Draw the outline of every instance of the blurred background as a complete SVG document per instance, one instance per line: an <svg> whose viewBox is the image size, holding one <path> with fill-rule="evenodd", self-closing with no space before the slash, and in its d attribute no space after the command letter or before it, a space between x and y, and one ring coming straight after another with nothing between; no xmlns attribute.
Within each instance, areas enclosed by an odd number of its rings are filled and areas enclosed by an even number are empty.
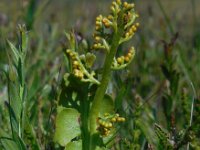
<svg viewBox="0 0 200 150"><path fill-rule="evenodd" d="M46 107L53 108L55 104L55 91L57 84L54 77L57 77L61 67L65 66L62 49L67 47L64 31L74 30L89 41L91 41L94 30L95 19L99 14L108 15L111 0L0 0L0 69L5 68L8 63L7 55L6 51L10 50L7 39L15 44L18 42L17 24L26 24L30 40L26 66L26 78L29 91L28 97L30 104L29 106L31 122L37 126L42 122L41 128L36 128L44 133L51 132L45 136L49 137L53 134L50 130L53 125L49 126L47 119L50 110ZM117 83L126 83L125 78L130 79L127 81L132 81L130 87L130 91L124 98L127 102L127 104L131 104L132 94L138 94L144 101L153 95L153 99L148 103L148 107L155 116L155 120L165 126L166 124L163 112L165 105L161 106L163 91L167 90L162 87L166 79L161 68L165 57L164 52L166 45L170 42L169 46L173 47L173 52L177 60L175 64L175 69L181 74L178 91L180 94L183 89L187 89L189 98L194 95L194 89L199 96L200 92L200 27L200 0L126 0L135 3L135 9L139 16L138 22L140 23L140 28L129 44L134 45L136 49L136 55L134 61L129 66L127 70L116 73L116 76L122 80ZM6 125L9 121L6 117L8 113L4 104L7 99L7 95L6 78L0 70L0 128L7 128ZM185 112L179 111L180 101L178 101L176 106L178 111L176 115L179 120L178 128L184 127L184 121L178 115ZM178 37L175 44L170 43L177 32ZM191 105L191 99L188 100L188 115ZM195 88L190 87L192 82ZM52 116L52 121L56 117ZM161 87L162 91L157 90ZM38 119L42 116L43 120ZM39 133L38 137L42 138Z"/></svg>
<svg viewBox="0 0 200 150"><path fill-rule="evenodd" d="M64 32L72 29L79 33L81 33L84 38L91 39L94 29L95 17L99 14L103 15L108 13L111 0L29 0L0 0L0 61L3 65L6 61L5 55L7 47L6 40L16 41L17 24L26 24L31 39L30 46L29 55L34 56L28 62L34 64L38 59L48 64L52 64L62 56L62 44L65 43ZM198 88L200 87L200 80L199 76L200 68L197 64L199 64L200 60L198 59L200 46L200 30L199 26L200 8L200 0L139 0L129 0L130 2L134 2L136 5L136 10L140 16L138 21L141 25L139 30L134 38L131 42L135 45L137 52L137 60L133 62L130 68L134 67L133 73L137 73L137 69L142 70L147 70L147 82L152 83L156 82L161 77L158 73L160 67L158 62L161 62L163 50L163 41L169 42L176 32L179 34L176 47L184 65L187 69L188 74ZM53 60L45 59L53 57Z"/></svg>
<svg viewBox="0 0 200 150"><path fill-rule="evenodd" d="M75 28L82 31L87 30L90 34L95 17L102 12L106 14L109 10L108 7L112 0L58 0L60 1L52 0L37 0L33 1L29 0L1 0L0 3L1 23L1 27L5 26L14 28L18 23L25 23L32 27L42 30L44 26L53 23L57 23L59 28L60 32L69 28ZM174 31L178 31L182 33L186 37L191 36L193 33L195 24L197 23L200 12L199 8L200 4L200 1L196 0L150 0L146 1L134 0L128 0L131 2L135 2L136 6L136 9L140 15L140 23L142 24L143 30L140 32L145 32L144 29L148 29L150 28L154 31L153 29L159 29L163 31L167 30L166 24L171 24ZM30 7L30 3L32 3L32 8L27 13L27 8ZM168 17L168 22L166 23L165 17ZM165 12L163 15L163 11Z"/></svg>
<svg viewBox="0 0 200 150"><path fill-rule="evenodd" d="M111 0L39 0L0 0L0 18L1 38L5 39L14 38L14 33L16 30L17 24L21 24L25 23L30 33L36 32L38 35L41 34L44 36L48 34L51 30L56 29L55 34L59 37L64 31L68 31L70 29L74 29L78 32L84 33L84 36L88 37L92 35L94 28L95 17L100 13L107 14L109 10L108 8ZM142 0L128 0L131 2L135 2L136 6L136 10L140 16L139 21L141 25L141 28L137 36L133 41L137 41L136 44L143 45L141 42L141 38L146 41L147 47L149 48L156 45L160 40L167 39L171 38L171 35L177 32L179 33L179 38L183 43L190 47L190 52L194 45L196 46L200 44L196 41L199 37L199 31L198 24L199 26L200 6L200 0ZM3 49L1 49L2 54Z"/></svg>

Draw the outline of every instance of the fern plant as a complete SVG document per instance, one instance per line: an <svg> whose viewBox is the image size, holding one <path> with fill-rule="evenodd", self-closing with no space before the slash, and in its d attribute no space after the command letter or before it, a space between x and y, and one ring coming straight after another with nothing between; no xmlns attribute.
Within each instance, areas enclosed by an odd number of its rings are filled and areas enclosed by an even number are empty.
<svg viewBox="0 0 200 150"><path fill-rule="evenodd" d="M107 94L108 85L112 76L112 71L122 69L129 65L133 59L135 54L135 50L133 46L124 55L117 57L116 54L120 45L131 39L134 35L140 23L135 23L135 20L138 16L134 9L134 4L130 4L126 2L121 2L120 0L112 1L111 9L111 13L106 17L100 14L96 19L94 38L94 44L90 47L83 41L79 41L76 34L73 32L66 34L70 47L64 51L67 58L67 64L69 72L65 73L59 94L58 95L56 129L54 140L67 149L67 150L74 149L92 150L97 149L108 149L112 147L112 143L115 138L121 122L125 122L125 118L115 113L114 109L113 98ZM105 51L105 59L102 68L94 69L94 65L96 57L92 51Z"/></svg>

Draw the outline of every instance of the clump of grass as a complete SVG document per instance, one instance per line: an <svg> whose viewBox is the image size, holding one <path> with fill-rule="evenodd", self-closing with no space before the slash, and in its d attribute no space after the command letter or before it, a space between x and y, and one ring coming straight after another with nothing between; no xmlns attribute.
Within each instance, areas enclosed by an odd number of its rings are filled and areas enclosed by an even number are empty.
<svg viewBox="0 0 200 150"><path fill-rule="evenodd" d="M56 18L52 15L53 22L47 24L40 30L38 26L44 19L40 15L51 0L46 0L42 2L30 0L24 8L19 20L26 23L27 28L23 25L19 25L17 29L17 36L10 32L15 31L11 26L0 26L0 51L0 77L0 149L11 150L20 150L31 149L35 150L50 149L102 150L111 149L117 150L136 149L171 149L175 150L182 149L199 149L200 119L198 90L199 86L198 69L199 59L198 36L194 36L194 48L183 40L182 33L174 34L176 30L176 20L170 20L167 9L165 10L160 0L156 1L166 22L159 18L152 12L150 19L160 20L160 25L166 24L169 30L159 30L153 26L147 26L147 20L141 18L142 30L134 37L136 52L133 46L132 39L139 25L135 20L138 16L135 11L135 5L118 0L114 1L110 8L111 12L108 16L100 15L96 18L94 35L90 38L83 36L89 34L91 30L81 33L76 29L64 34L68 41L64 42L65 37L59 35L60 26L61 22L56 22ZM152 35L164 34L163 47L156 43ZM196 27L198 22L195 11L193 8L194 27ZM167 38L168 31L173 36L168 43ZM152 6L153 2L149 2L149 12ZM64 41L63 48L58 41ZM138 2L138 6L148 2ZM8 33L9 41L5 40ZM199 35L197 29L194 35ZM89 20L93 15L88 15ZM194 9L194 1L191 1Z"/></svg>

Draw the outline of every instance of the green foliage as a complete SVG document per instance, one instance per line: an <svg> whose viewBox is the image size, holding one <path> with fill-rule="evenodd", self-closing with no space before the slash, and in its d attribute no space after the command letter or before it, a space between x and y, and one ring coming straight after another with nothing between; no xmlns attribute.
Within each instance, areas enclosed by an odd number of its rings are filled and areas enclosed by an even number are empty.
<svg viewBox="0 0 200 150"><path fill-rule="evenodd" d="M8 6L7 2L1 1L0 6L1 10L0 15L0 150L23 150L27 149L34 150L110 150L158 150L168 149L173 150L200 150L200 106L199 90L200 81L199 74L200 70L199 21L198 1L191 0L191 7L186 0L181 1L173 0L173 7L168 0L144 1L135 1L137 10L141 14L140 19L141 29L135 34L140 24L135 22L138 16L133 4L117 0L112 2L108 16L100 15L94 18L100 12L106 12L110 1L69 1L33 0L27 1L20 2L14 1ZM188 10L190 6L192 12L183 10L187 4ZM64 29L69 31L73 25L72 30L68 33L63 34ZM24 23L25 25L16 25L16 23ZM93 28L95 30L92 37ZM134 40L130 40L134 36Z"/></svg>
<svg viewBox="0 0 200 150"><path fill-rule="evenodd" d="M99 112L100 116L104 115L106 113L113 114L114 112L114 106L112 97L108 95L105 95L100 105L100 108Z"/></svg>
<svg viewBox="0 0 200 150"><path fill-rule="evenodd" d="M81 150L82 148L82 142L80 140L78 141L71 142L66 145L65 150Z"/></svg>
<svg viewBox="0 0 200 150"><path fill-rule="evenodd" d="M75 109L69 108L62 108L58 107L58 113L56 121L56 127L55 138L54 136L55 141L62 145L63 146L67 145L70 141L80 135L80 126L79 119L80 115L79 114Z"/></svg>

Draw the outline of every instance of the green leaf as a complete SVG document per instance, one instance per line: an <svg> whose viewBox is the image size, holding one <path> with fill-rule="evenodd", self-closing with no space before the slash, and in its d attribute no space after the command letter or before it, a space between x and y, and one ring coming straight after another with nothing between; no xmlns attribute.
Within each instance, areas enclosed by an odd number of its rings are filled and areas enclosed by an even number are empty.
<svg viewBox="0 0 200 150"><path fill-rule="evenodd" d="M27 116L24 117L25 121L24 134L24 136L25 134L24 139L28 140L26 141L31 143L25 143L29 145L31 149L35 150L39 150L41 149L36 137L36 134L32 126L29 121Z"/></svg>
<svg viewBox="0 0 200 150"><path fill-rule="evenodd" d="M0 130L0 143L1 143L5 150L18 150L17 145L11 138L8 133L7 133L1 129Z"/></svg>
<svg viewBox="0 0 200 150"><path fill-rule="evenodd" d="M168 131L164 131L166 130L157 124L155 124L155 132L159 140L161 145L159 146L162 146L162 149L171 150L173 149L173 143L172 145L173 141L170 141L169 132Z"/></svg>
<svg viewBox="0 0 200 150"><path fill-rule="evenodd" d="M70 83L70 79L69 81L70 74L69 73L65 73L63 78L65 82L65 84L67 87Z"/></svg>
<svg viewBox="0 0 200 150"><path fill-rule="evenodd" d="M15 115L15 113L9 103L6 103L6 105L9 111L10 118L10 122L12 131L16 131L15 132L19 131L18 121Z"/></svg>
<svg viewBox="0 0 200 150"><path fill-rule="evenodd" d="M70 108L62 108L58 107L59 113L57 114L56 123L56 130L55 134L54 141L59 143L60 145L64 146L68 143L74 138L78 136L80 133L80 125L78 120L80 115L77 110Z"/></svg>
<svg viewBox="0 0 200 150"><path fill-rule="evenodd" d="M8 92L10 105L13 110L15 115L17 119L17 121L19 121L22 109L22 104L19 93L19 85L15 85L18 83L14 83L8 79Z"/></svg>
<svg viewBox="0 0 200 150"><path fill-rule="evenodd" d="M94 149L97 150L109 150L107 148L103 147L98 147L98 146Z"/></svg>
<svg viewBox="0 0 200 150"><path fill-rule="evenodd" d="M80 139L79 141L75 141L71 142L66 145L65 150L82 150L82 142Z"/></svg>
<svg viewBox="0 0 200 150"><path fill-rule="evenodd" d="M8 43L12 51L11 55L13 60L14 60L14 63L17 64L20 57L20 54L17 48L9 41L8 42Z"/></svg>
<svg viewBox="0 0 200 150"><path fill-rule="evenodd" d="M166 65L161 65L161 68L163 73L167 79L170 79L170 71L168 69Z"/></svg>
<svg viewBox="0 0 200 150"><path fill-rule="evenodd" d="M19 150L17 144L11 139L5 138L1 138L0 141L3 146L5 150Z"/></svg>
<svg viewBox="0 0 200 150"><path fill-rule="evenodd" d="M28 8L27 6L27 11L24 19L29 30L32 29L33 24L35 20L34 14L35 16L36 8L37 8L36 5L37 2L34 0L30 0L29 3Z"/></svg>
<svg viewBox="0 0 200 150"><path fill-rule="evenodd" d="M25 58L28 45L28 34L27 34L25 26L20 26L21 38L22 42L21 45L23 57L23 61Z"/></svg>
<svg viewBox="0 0 200 150"><path fill-rule="evenodd" d="M87 53L86 56L86 66L89 68L91 68L93 65L96 58L96 56L95 55L91 53Z"/></svg>
<svg viewBox="0 0 200 150"><path fill-rule="evenodd" d="M19 150L26 150L27 149L25 143L21 137L20 138L17 132L13 132L14 134L13 133L14 137L14 141L15 141L17 145Z"/></svg>
<svg viewBox="0 0 200 150"><path fill-rule="evenodd" d="M130 88L130 84L126 85L121 86L121 87L118 92L115 100L115 110L120 110L122 107L123 100L127 93L127 92Z"/></svg>
<svg viewBox="0 0 200 150"><path fill-rule="evenodd" d="M81 81L72 74L67 74L67 72L64 76L64 78L61 84L61 92L58 99L59 99L59 105L61 105L68 108L70 107L70 108L72 107L78 110L80 110L79 104L78 100L84 100L86 99L83 99L87 97L89 92L92 92L92 89L89 88L94 88L94 86L90 86L90 83L88 82L83 82Z"/></svg>
<svg viewBox="0 0 200 150"><path fill-rule="evenodd" d="M104 97L104 99L102 101L100 108L100 115L104 115L106 113L110 113L110 114L114 113L114 103L112 97L110 95L106 94Z"/></svg>
<svg viewBox="0 0 200 150"><path fill-rule="evenodd" d="M0 141L5 149L6 150L26 150L26 147L24 142L18 135L18 133L14 131L13 134L13 138L10 137L12 136L7 135L9 134L0 129Z"/></svg>
<svg viewBox="0 0 200 150"><path fill-rule="evenodd" d="M9 67L8 73L8 77L10 81L15 82L17 79L17 73L13 65L10 64Z"/></svg>

